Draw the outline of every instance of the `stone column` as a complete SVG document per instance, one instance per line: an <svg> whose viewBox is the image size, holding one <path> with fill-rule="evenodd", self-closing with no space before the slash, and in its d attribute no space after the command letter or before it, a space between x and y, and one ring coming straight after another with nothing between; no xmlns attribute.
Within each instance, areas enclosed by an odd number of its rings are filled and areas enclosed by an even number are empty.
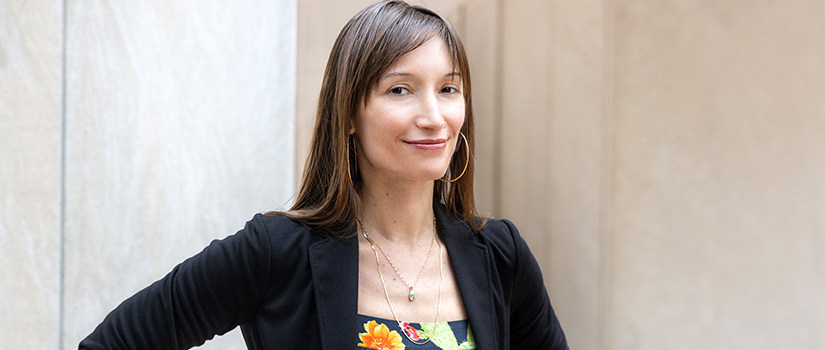
<svg viewBox="0 0 825 350"><path fill-rule="evenodd" d="M121 301L163 275L177 263L201 250L210 241L232 234L257 212L286 208L294 191L295 137L296 2L292 0L266 1L181 1L101 2L79 1L49 2L12 1L0 4L0 165L0 267L0 339L9 348L73 348ZM231 337L209 343L204 348L241 349L245 347L236 330Z"/></svg>
<svg viewBox="0 0 825 350"><path fill-rule="evenodd" d="M52 349L60 347L61 251L62 235L61 226L62 122L62 69L63 11L60 1L0 1L0 339L6 348Z"/></svg>

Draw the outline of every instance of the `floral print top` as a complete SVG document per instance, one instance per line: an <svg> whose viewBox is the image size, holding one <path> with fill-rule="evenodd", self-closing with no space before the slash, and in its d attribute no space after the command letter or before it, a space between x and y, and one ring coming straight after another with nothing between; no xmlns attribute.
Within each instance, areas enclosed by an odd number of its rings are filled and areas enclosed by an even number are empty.
<svg viewBox="0 0 825 350"><path fill-rule="evenodd" d="M433 323L415 323L403 322L399 323L393 320L367 316L358 314L358 320L363 326L364 332L358 334L357 348L395 350L475 350L476 346L467 320ZM418 343L427 342L421 346L413 343L410 339Z"/></svg>

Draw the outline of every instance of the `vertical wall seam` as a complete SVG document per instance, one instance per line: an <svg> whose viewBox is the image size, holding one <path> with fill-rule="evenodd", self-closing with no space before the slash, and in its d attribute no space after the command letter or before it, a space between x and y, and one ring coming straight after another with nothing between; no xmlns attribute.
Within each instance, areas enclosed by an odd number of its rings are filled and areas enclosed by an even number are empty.
<svg viewBox="0 0 825 350"><path fill-rule="evenodd" d="M67 95L66 91L67 85L67 19L68 15L67 10L67 0L61 2L62 9L61 64L61 117L60 166L60 190L59 236L59 307L58 348L62 348L65 340L65 302L66 272L66 250L65 248L66 236L66 136L67 132L66 127L67 123L66 116Z"/></svg>
<svg viewBox="0 0 825 350"><path fill-rule="evenodd" d="M500 217L503 215L502 211L502 174L503 134L502 130L503 122L503 90L502 85L503 81L504 53L504 15L505 7L502 0L495 1L496 15L495 44L496 48L495 52L494 75L494 93L493 138L493 152L492 156L493 170L492 212L495 217Z"/></svg>
<svg viewBox="0 0 825 350"><path fill-rule="evenodd" d="M307 156L306 152L302 152L302 147L298 144L303 142L299 130L302 117L299 113L299 95L303 94L299 80L303 76L300 72L298 66L301 58L301 54L299 46L301 39L299 36L302 31L300 24L302 20L300 16L303 11L301 9L300 0L294 1L293 13L295 21L293 26L295 39L293 48L294 50L294 61L293 72L295 75L293 89L294 87L293 106L293 159L292 163L293 167L293 179L292 184L293 188L289 203L285 204L289 209L297 199L297 192L300 188L303 180L303 169ZM311 134L314 135L314 127ZM313 114L313 121L315 120Z"/></svg>
<svg viewBox="0 0 825 350"><path fill-rule="evenodd" d="M554 166L553 144L556 140L554 132L560 117L557 112L556 79L556 54L558 50L558 40L555 35L558 31L558 21L556 15L550 15L542 29L546 38L541 56L546 68L544 84L544 104L545 116L537 116L547 137L541 141L542 148L546 150L541 159L542 174L541 179L541 191L544 195L541 202L546 214L542 216L542 225L545 229L541 243L541 251L545 253L542 259L542 266L547 266L548 273L553 273L553 262L554 255L553 248L561 235L561 232L554 232L553 225L558 218L556 209L553 205L556 194L554 190L555 178L558 174ZM547 13L554 14L558 13L557 9L558 1L547 1L546 6Z"/></svg>

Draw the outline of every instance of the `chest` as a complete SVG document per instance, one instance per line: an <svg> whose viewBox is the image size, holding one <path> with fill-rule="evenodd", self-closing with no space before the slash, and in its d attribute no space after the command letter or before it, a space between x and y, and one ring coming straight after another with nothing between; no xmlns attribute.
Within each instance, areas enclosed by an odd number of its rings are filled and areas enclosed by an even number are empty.
<svg viewBox="0 0 825 350"><path fill-rule="evenodd" d="M353 348L363 327L358 321L358 313L389 319L392 315L379 277L375 257L370 249L363 257L357 241L354 237L346 240L319 240L308 245L306 254L298 254L299 261L272 260L271 277L263 304L255 318L242 326L249 349L308 348L340 349ZM479 348L507 348L501 341L506 338L506 311L504 301L509 299L500 293L497 270L490 259L487 248L481 245L448 238L445 242L443 261L444 273L440 321L468 319ZM416 302L408 302L403 283L390 290L390 280L386 279L387 291L394 305L416 304L438 294L436 284L440 277L427 277L426 271L418 283L436 285L436 289L417 287ZM434 307L430 298L430 306L401 306L399 317L432 322ZM278 246L290 251L295 250L293 246L280 242ZM382 265L382 273L386 278L392 271ZM413 312L418 308L425 309L420 315ZM299 346L300 341L306 342L305 346ZM287 285L288 292L282 290Z"/></svg>
<svg viewBox="0 0 825 350"><path fill-rule="evenodd" d="M373 250L369 244L359 245L358 263L358 314L409 322L421 322L452 321L466 319L466 315L447 249L436 249L429 258L412 259L414 263L394 262L383 251ZM406 256L396 255L402 258Z"/></svg>

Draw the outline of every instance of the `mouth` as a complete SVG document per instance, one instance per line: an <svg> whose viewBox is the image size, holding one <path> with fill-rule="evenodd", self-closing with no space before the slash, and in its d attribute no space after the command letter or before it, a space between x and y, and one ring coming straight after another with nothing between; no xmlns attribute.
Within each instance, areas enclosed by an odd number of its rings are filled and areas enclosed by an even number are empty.
<svg viewBox="0 0 825 350"><path fill-rule="evenodd" d="M439 138L441 139L421 139L408 141L404 141L405 143L410 145L418 149L425 150L437 150L445 148L447 139Z"/></svg>

